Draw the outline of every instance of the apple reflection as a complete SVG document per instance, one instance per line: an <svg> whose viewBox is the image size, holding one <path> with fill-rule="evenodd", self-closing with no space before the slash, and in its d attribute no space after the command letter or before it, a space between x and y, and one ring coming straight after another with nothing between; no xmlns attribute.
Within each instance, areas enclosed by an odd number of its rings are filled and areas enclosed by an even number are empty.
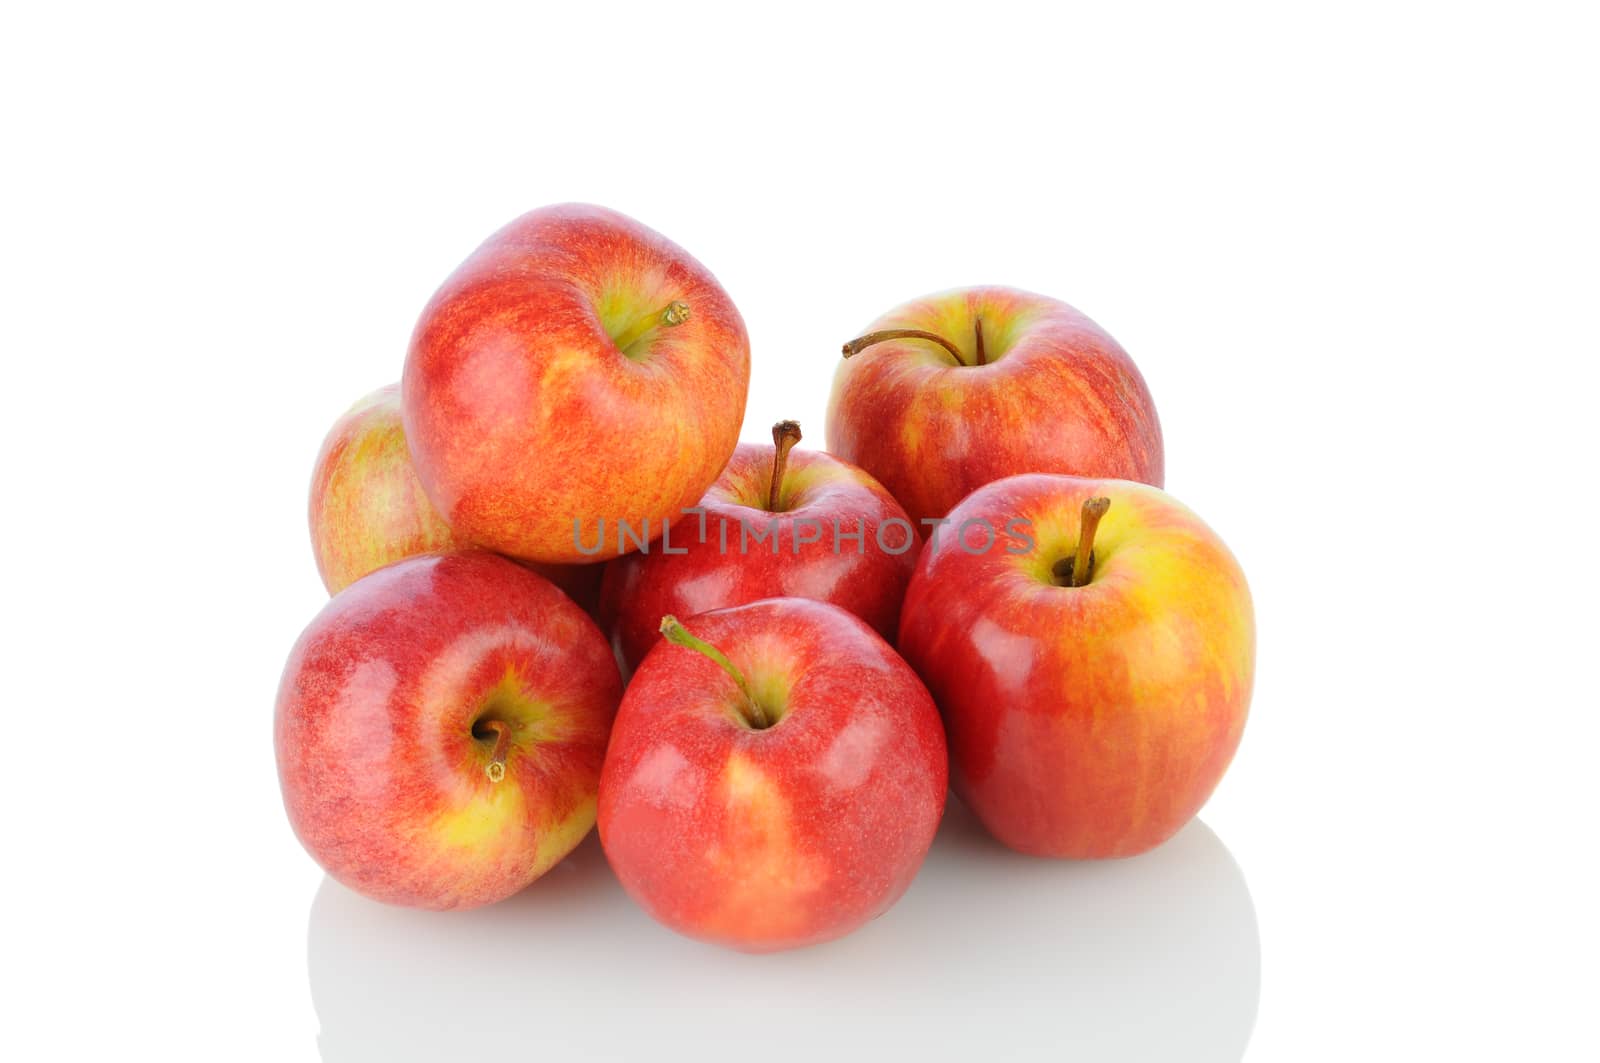
<svg viewBox="0 0 1600 1063"><path fill-rule="evenodd" d="M919 879L892 911L850 937L814 948L764 957L737 954L683 939L651 922L621 891L593 834L565 861L518 896L488 908L455 914L385 908L325 879L313 903L309 923L309 972L323 1058L331 1063L488 1058L654 1059L687 1052L699 1060L901 1057L1135 1060L1234 1061L1242 1056L1255 1020L1260 984L1259 940L1253 904L1243 876L1216 834L1196 820L1159 849L1130 860L1092 863L1050 862L1013 854L991 840L954 798Z"/></svg>

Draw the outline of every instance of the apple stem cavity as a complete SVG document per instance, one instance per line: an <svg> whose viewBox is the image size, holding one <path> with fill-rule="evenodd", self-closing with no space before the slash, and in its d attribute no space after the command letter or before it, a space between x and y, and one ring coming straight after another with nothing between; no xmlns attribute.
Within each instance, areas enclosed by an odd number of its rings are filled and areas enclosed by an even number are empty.
<svg viewBox="0 0 1600 1063"><path fill-rule="evenodd" d="M505 764L510 745L512 733L511 727L505 720L483 720L474 726L474 737L486 738L493 734L495 741L490 762L485 766L486 775L492 783L499 783L505 776Z"/></svg>
<svg viewBox="0 0 1600 1063"><path fill-rule="evenodd" d="M842 354L847 359L876 344L894 339L920 339L933 342L944 348L955 360L958 365L966 365L958 348L946 338L933 332L917 329L902 328L875 331L859 337L843 345Z"/></svg>
<svg viewBox="0 0 1600 1063"><path fill-rule="evenodd" d="M783 481L790 451L802 438L799 422L792 420L783 420L773 425L772 432L775 450L767 501L767 510L779 513Z"/></svg>
<svg viewBox="0 0 1600 1063"><path fill-rule="evenodd" d="M741 714L747 724L753 729L760 730L770 727L772 720L754 696L744 676L730 660L716 647L692 634L676 617L669 614L663 617L660 626L660 631L669 642L695 651L709 658L734 680L744 698L744 704Z"/></svg>
<svg viewBox="0 0 1600 1063"><path fill-rule="evenodd" d="M1079 537L1068 583L1068 587L1081 587L1088 583L1092 567L1094 537L1100 522L1110 505L1110 499L1104 496L1088 498L1083 504L1081 510Z"/></svg>
<svg viewBox="0 0 1600 1063"><path fill-rule="evenodd" d="M689 320L691 313L689 305L681 300L674 300L659 312L640 318L614 340L616 347L625 354L632 356L634 349L641 341L658 328L669 328L678 326Z"/></svg>

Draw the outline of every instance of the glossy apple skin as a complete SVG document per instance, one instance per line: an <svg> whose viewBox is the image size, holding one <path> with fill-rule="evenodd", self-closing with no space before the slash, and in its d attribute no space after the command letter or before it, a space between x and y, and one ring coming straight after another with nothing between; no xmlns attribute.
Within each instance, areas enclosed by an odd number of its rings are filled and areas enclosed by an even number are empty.
<svg viewBox="0 0 1600 1063"><path fill-rule="evenodd" d="M413 468L403 430L399 383L378 389L359 401L337 421L324 440L313 471L308 513L314 557L324 584L332 595L363 576L394 561L424 553L466 549L473 545L452 531L428 499ZM567 565L523 562L556 584L593 617L597 609L603 564Z"/></svg>
<svg viewBox="0 0 1600 1063"><path fill-rule="evenodd" d="M683 617L766 598L792 596L828 601L864 619L887 640L895 638L901 601L921 542L906 534L910 519L889 493L866 473L821 451L791 451L777 514L766 509L775 446L741 444L722 474L698 503L705 511L703 542L698 514L675 523L667 545L684 553L662 553L660 542L648 553L630 553L608 564L601 595L600 622L631 669L660 641L659 624L665 614ZM742 549L741 518L756 532L776 518L776 553L770 540ZM796 521L817 521L822 530L820 539L796 544ZM863 533L859 551L853 540L839 539L835 554L834 522L844 534ZM883 527L884 550L877 542L880 525L895 519L906 523ZM813 525L802 524L800 539L810 539ZM721 528L727 527L727 550L723 549Z"/></svg>
<svg viewBox="0 0 1600 1063"><path fill-rule="evenodd" d="M293 828L312 858L340 882L379 901L428 909L468 908L497 901L525 887L577 845L593 824L598 781L610 724L621 696L621 679L605 640L590 618L546 579L508 560L481 551L407 558L361 578L333 598L295 643L276 700L275 746L283 798ZM494 743L473 736L475 722L500 718L514 728L503 780L492 782L486 773Z"/></svg>
<svg viewBox="0 0 1600 1063"><path fill-rule="evenodd" d="M602 519L609 530L622 518L636 529L649 519L652 536L704 493L734 451L743 416L749 376L749 343L741 315L711 274L681 248L631 219L600 207L570 204L533 210L494 234L447 279L426 307L414 331L402 380L405 430L418 474L431 501L458 534L499 552L535 561L577 563L594 560L579 549L574 520L588 536ZM676 327L656 329L631 358L614 343L634 320L654 320L675 299L689 304L690 318Z"/></svg>
<svg viewBox="0 0 1600 1063"><path fill-rule="evenodd" d="M1022 852L1054 857L1097 858L1136 855L1166 840L1194 816L1218 784L1240 741L1252 690L1255 640L1252 603L1244 575L1227 547L1198 517L1170 496L1145 484L1026 474L980 488L951 513L952 532L924 549L903 606L899 646L933 692L949 732L953 787L997 839ZM1054 563L1075 553L1081 504L1095 495L1112 499L1095 537L1092 579L1079 589L1055 585L1049 576ZM985 519L999 529L1015 517L1031 522L1032 550L1017 539L1001 539L988 552L974 552L987 538L979 526L969 528L965 548L956 531L963 521Z"/></svg>
<svg viewBox="0 0 1600 1063"><path fill-rule="evenodd" d="M925 857L943 810L948 780L944 737L934 704L913 672L867 624L836 606L802 599L775 599L708 613L685 621L694 634L718 647L740 668L765 705L784 704L786 714L770 728L755 731L740 720L738 687L714 662L695 651L663 642L646 657L628 688L618 715L601 782L599 831L608 859L626 890L658 921L689 936L750 952L805 946L844 935L888 909L908 886Z"/></svg>
<svg viewBox="0 0 1600 1063"><path fill-rule="evenodd" d="M917 521L943 516L971 491L998 478L1029 472L1053 472L1163 484L1164 462L1161 429L1149 390L1129 355L1104 330L1071 306L1049 297L1002 287L978 287L938 293L905 304L880 317L861 333L893 328L917 328L944 336L964 352L961 366L939 345L920 339L884 341L838 363L826 420L827 449L875 476ZM975 365L975 321L982 320L988 363Z"/></svg>

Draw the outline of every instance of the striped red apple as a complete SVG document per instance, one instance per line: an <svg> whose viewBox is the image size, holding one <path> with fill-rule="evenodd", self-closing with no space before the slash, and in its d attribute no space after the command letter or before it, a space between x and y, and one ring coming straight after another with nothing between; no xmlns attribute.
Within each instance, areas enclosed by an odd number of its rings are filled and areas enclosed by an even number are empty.
<svg viewBox="0 0 1600 1063"><path fill-rule="evenodd" d="M798 422L782 421L775 425L773 446L740 444L725 470L700 501L699 511L674 525L669 542L612 560L606 567L600 606L601 621L630 669L660 641L659 626L663 614L686 616L766 598L790 596L829 601L866 620L885 640L895 638L901 602L920 544L903 509L871 475L822 451L792 449L801 437Z"/></svg>
<svg viewBox="0 0 1600 1063"><path fill-rule="evenodd" d="M411 465L401 421L399 384L392 384L366 395L348 410L329 431L315 462L309 500L309 520L314 555L319 573L330 594L336 593L365 574L402 558L470 545L453 533L428 500Z"/></svg>
<svg viewBox="0 0 1600 1063"><path fill-rule="evenodd" d="M578 545L595 528L615 529L622 520L656 538L684 506L694 505L726 464L738 440L749 380L749 342L738 310L708 270L665 237L618 213L595 206L568 204L534 210L496 232L450 276L427 304L414 331L402 380L405 431L423 488L451 528L473 543L519 558L560 564L595 560Z"/></svg>
<svg viewBox="0 0 1600 1063"><path fill-rule="evenodd" d="M952 290L915 300L886 313L848 345L835 373L826 422L827 449L879 479L919 524L942 517L959 501L981 485L1015 473L1048 472L1134 480L1161 486L1164 466L1162 435L1152 398L1135 364L1111 336L1073 307L1048 297L1001 286Z"/></svg>
<svg viewBox="0 0 1600 1063"><path fill-rule="evenodd" d="M828 603L784 597L702 614L684 624L669 616L661 625L668 641L650 652L629 685L617 718L601 779L599 830L608 860L627 891L656 919L683 934L748 951L769 951L812 944L846 934L888 909L909 885L929 849L944 806L948 776L944 737L935 707L917 676L864 621Z"/></svg>
<svg viewBox="0 0 1600 1063"><path fill-rule="evenodd" d="M291 824L306 849L331 875L353 889L387 903L439 909L476 907L510 896L543 874L584 837L595 821L597 788L609 729L622 689L609 647L591 619L545 578L504 558L480 552L409 557L365 576L334 596L297 641L283 673L276 707L275 742L283 798Z"/></svg>
<svg viewBox="0 0 1600 1063"><path fill-rule="evenodd" d="M1039 474L1007 478L978 489L950 513L951 527L922 554L903 606L899 647L928 685L947 723L954 789L1001 842L1025 852L1056 857L1095 858L1133 855L1165 841L1194 816L1220 780L1240 741L1252 690L1255 642L1252 603L1244 575L1228 548L1195 514L1159 489L1130 482ZM986 526L1001 530L1015 520L1023 538L992 538Z"/></svg>

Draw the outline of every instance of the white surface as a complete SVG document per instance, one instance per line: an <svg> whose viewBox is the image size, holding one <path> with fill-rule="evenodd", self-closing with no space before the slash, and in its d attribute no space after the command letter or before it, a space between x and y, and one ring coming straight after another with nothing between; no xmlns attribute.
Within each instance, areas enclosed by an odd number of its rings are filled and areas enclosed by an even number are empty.
<svg viewBox="0 0 1600 1063"><path fill-rule="evenodd" d="M319 1045L326 1060L449 1059L466 1042L588 1045L603 1058L649 1058L664 1044L698 1044L698 1058L739 1059L757 1042L763 1059L804 1060L834 1055L847 1028L855 1051L895 1059L908 1041L952 1058L1027 1057L1046 1045L1100 1060L1237 1060L1250 1033L1260 989L1259 941L1250 892L1226 848L1203 823L1194 823L1145 861L1082 863L1040 861L1013 854L988 838L964 808L953 806L924 871L899 904L869 927L833 945L793 953L774 963L683 940L655 924L625 897L593 836L561 868L509 902L472 912L442 916L376 905L326 879L310 906L309 953L311 996L320 1024ZM1000 1015L1032 1015L1032 1022L994 1024Z"/></svg>
<svg viewBox="0 0 1600 1063"><path fill-rule="evenodd" d="M634 1057L772 1058L815 1044L837 1059L890 1043L896 1058L1040 1058L1046 1045L1096 1046L1079 1058L1232 1059L1248 1036L1248 1059L1595 1058L1595 945L1595 436L1597 225L1592 14L1582 6L1348 5L1010 11L1003 5L712 10L684 4L447 15L309 8L25 8L0 30L4 123L3 255L6 753L3 1058L328 1059L602 1058L635 1041ZM304 531L304 488L322 432L355 397L397 377L411 323L432 288L487 233L525 208L574 197L613 205L666 232L715 270L748 319L756 358L746 438L796 415L816 445L837 346L882 309L923 291L972 282L1006 282L1065 297L1109 328L1143 367L1167 430L1168 486L1222 532L1252 577L1261 631L1257 696L1238 761L1197 824L1159 853L1112 867L1049 866L1009 857L952 824L902 905L852 939L810 952L753 961L671 937L626 903L590 845L556 875L498 910L443 918L378 909L328 884L292 838L279 805L269 737L272 696L287 647L323 600Z"/></svg>

